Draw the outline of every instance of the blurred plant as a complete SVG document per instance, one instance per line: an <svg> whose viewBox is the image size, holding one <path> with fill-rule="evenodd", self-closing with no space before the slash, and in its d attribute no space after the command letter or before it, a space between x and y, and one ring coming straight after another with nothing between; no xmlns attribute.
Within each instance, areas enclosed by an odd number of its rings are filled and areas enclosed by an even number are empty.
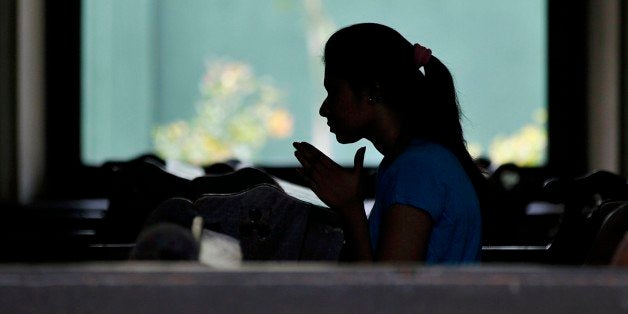
<svg viewBox="0 0 628 314"><path fill-rule="evenodd" d="M495 137L490 145L489 154L491 162L497 165L508 163L513 163L521 167L532 166L539 166L544 162L547 145L547 138L546 125L547 115L545 110L539 109L534 115L534 119L533 123L525 125L515 133L507 136L502 135Z"/></svg>
<svg viewBox="0 0 628 314"><path fill-rule="evenodd" d="M154 131L155 152L164 159L175 159L197 165L205 165L233 158L249 162L259 150L264 147L269 138L284 138L290 136L293 130L293 118L289 111L279 105L282 99L282 92L269 82L256 77L247 63L220 60L206 63L206 71L200 85L201 98L196 107L197 115L188 121L177 121L156 127Z"/></svg>

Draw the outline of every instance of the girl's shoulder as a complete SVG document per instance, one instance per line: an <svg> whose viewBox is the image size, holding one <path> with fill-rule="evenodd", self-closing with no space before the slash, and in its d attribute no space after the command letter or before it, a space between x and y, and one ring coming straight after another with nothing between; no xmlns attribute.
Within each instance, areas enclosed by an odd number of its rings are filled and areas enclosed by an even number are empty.
<svg viewBox="0 0 628 314"><path fill-rule="evenodd" d="M439 164L457 162L457 159L451 151L440 144L420 139L414 139L409 143L404 151L397 157L393 163L406 164L422 164L429 165L434 163Z"/></svg>
<svg viewBox="0 0 628 314"><path fill-rule="evenodd" d="M423 140L413 140L395 159L389 162L383 163L380 169L382 176L390 179L400 177L415 178L420 177L424 179L431 178L435 182L446 181L453 178L458 178L465 174L464 170L456 157L451 151L440 144Z"/></svg>

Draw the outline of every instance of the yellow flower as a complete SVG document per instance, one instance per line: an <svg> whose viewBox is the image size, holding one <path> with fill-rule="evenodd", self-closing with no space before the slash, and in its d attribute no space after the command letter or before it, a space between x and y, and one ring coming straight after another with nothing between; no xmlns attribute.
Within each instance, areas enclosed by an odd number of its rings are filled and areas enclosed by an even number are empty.
<svg viewBox="0 0 628 314"><path fill-rule="evenodd" d="M494 139L490 146L490 157L493 162L497 164L514 163L519 166L537 166L542 163L546 146L547 145L546 134L542 127L538 125L527 125L509 137L499 136Z"/></svg>
<svg viewBox="0 0 628 314"><path fill-rule="evenodd" d="M284 138L290 136L293 130L293 119L291 115L287 110L283 109L278 109L273 111L269 117L266 122L269 133L272 137L280 138Z"/></svg>
<svg viewBox="0 0 628 314"><path fill-rule="evenodd" d="M215 138L206 134L202 134L201 140L203 151L205 155L204 164L208 164L220 161L223 161L233 156L232 155L228 147L223 143L219 141Z"/></svg>

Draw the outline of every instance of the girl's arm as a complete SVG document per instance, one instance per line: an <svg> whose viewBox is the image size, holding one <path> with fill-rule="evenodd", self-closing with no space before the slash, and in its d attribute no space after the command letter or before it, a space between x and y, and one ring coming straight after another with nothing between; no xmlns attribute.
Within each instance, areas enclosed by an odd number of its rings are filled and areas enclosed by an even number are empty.
<svg viewBox="0 0 628 314"><path fill-rule="evenodd" d="M331 208L339 212L345 223L345 235L348 247L354 260L363 261L381 260L386 261L416 261L424 258L432 226L431 217L425 211L406 205L393 205L383 218L378 247L378 252L372 252L370 242L369 228L363 205L364 195L363 181L361 177L365 148L359 149L355 156L353 169L344 169L309 143L293 143L296 150L295 155L303 167L300 171L318 197Z"/></svg>
<svg viewBox="0 0 628 314"><path fill-rule="evenodd" d="M346 245L353 260L358 261L421 261L425 259L427 248L432 227L432 220L430 215L424 211L408 205L393 205L387 212L383 218L377 251L373 252L371 248L368 223L362 207L358 203L353 210L343 209L339 212L346 212L357 213L352 217L343 217L345 221L345 231Z"/></svg>
<svg viewBox="0 0 628 314"><path fill-rule="evenodd" d="M353 169L345 169L336 163L309 143L299 142L293 144L296 150L295 156L304 168L298 170L308 183L313 192L327 205L338 212L344 222L346 244L352 257L357 260L373 260L373 255L370 246L370 239L367 219L364 208L364 192L362 172L365 147L361 148L356 152Z"/></svg>
<svg viewBox="0 0 628 314"><path fill-rule="evenodd" d="M425 211L411 206L397 204L388 209L384 217L381 226L378 245L378 249L375 255L375 260L386 261L421 261L425 259L429 238L433 224L431 216Z"/></svg>

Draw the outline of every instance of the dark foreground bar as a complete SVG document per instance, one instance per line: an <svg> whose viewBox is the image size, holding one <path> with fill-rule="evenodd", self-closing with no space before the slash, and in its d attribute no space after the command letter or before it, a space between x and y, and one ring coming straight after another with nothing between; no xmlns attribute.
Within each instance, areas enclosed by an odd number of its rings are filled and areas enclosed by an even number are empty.
<svg viewBox="0 0 628 314"><path fill-rule="evenodd" d="M196 264L171 264L102 263L98 264L54 265L0 265L0 312L7 313L452 313L628 313L628 269L598 268L559 268L528 266L519 267L507 266L447 267L393 266L364 267L317 264L300 265L276 264L247 265L230 270L215 270Z"/></svg>

